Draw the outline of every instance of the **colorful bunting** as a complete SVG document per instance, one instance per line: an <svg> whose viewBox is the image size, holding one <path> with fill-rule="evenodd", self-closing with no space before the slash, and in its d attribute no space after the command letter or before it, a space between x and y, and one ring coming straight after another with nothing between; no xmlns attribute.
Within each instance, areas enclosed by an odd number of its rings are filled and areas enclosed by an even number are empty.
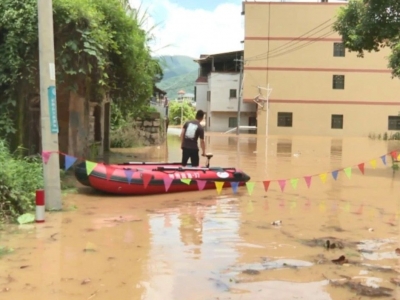
<svg viewBox="0 0 400 300"><path fill-rule="evenodd" d="M251 196L254 189L255 183L253 182L246 182L246 185L249 196L250 194Z"/></svg>
<svg viewBox="0 0 400 300"><path fill-rule="evenodd" d="M90 175L93 171L94 169L97 165L98 164L90 161L86 161L86 167L87 175Z"/></svg>
<svg viewBox="0 0 400 300"><path fill-rule="evenodd" d="M322 183L325 183L327 179L327 173L323 173L319 175L320 179L321 179Z"/></svg>
<svg viewBox="0 0 400 300"><path fill-rule="evenodd" d="M312 177L310 176L306 176L304 177L307 187L310 188Z"/></svg>
<svg viewBox="0 0 400 300"><path fill-rule="evenodd" d="M191 181L191 179L181 179L181 183L182 182L186 184L189 185Z"/></svg>
<svg viewBox="0 0 400 300"><path fill-rule="evenodd" d="M231 182L231 186L234 194L236 194L238 190L239 182Z"/></svg>
<svg viewBox="0 0 400 300"><path fill-rule="evenodd" d="M215 185L217 190L218 195L220 195L223 187L224 186L224 182L215 181Z"/></svg>
<svg viewBox="0 0 400 300"><path fill-rule="evenodd" d="M147 188L153 176L151 173L143 172L142 175L142 179L145 190Z"/></svg>
<svg viewBox="0 0 400 300"><path fill-rule="evenodd" d="M165 190L166 192L168 191L170 187L172 182L173 182L173 179L168 176L166 176L163 178Z"/></svg>
<svg viewBox="0 0 400 300"><path fill-rule="evenodd" d="M113 174L115 170L115 168L109 167L104 166L105 170L106 170L106 174L107 180L110 180L112 175L113 175Z"/></svg>
<svg viewBox="0 0 400 300"><path fill-rule="evenodd" d="M290 180L291 184L294 190L295 189L296 189L298 184L298 180L299 182L298 178L294 178Z"/></svg>
<svg viewBox="0 0 400 300"><path fill-rule="evenodd" d="M364 175L364 170L365 164L364 163L360 163L359 165L358 163L358 167L362 174Z"/></svg>
<svg viewBox="0 0 400 300"><path fill-rule="evenodd" d="M43 151L42 154L42 159L44 164L48 164L46 163L48 162L50 157L52 153L52 152L47 151Z"/></svg>
<svg viewBox="0 0 400 300"><path fill-rule="evenodd" d="M270 184L270 181L263 181L264 188L265 192L267 192Z"/></svg>
<svg viewBox="0 0 400 300"><path fill-rule="evenodd" d="M47 165L52 153L59 153L65 156L65 170L69 169L74 165L78 158L56 151L42 151L42 157L43 163ZM299 178L294 178L277 180L266 180L262 181L265 192L268 192L271 181L277 181L282 192L284 192L287 182L289 181L293 189L297 189L299 182ZM328 172L307 176L303 176L306 184L307 188L311 188L312 178L318 175L322 183L326 183L329 171ZM338 180L339 172L343 170L347 177L347 178L351 179L353 165L345 168L335 170L330 172L334 180ZM400 160L400 153L397 151L392 151L388 154L386 154L379 157L385 167L388 164L386 156L389 155L394 159ZM142 179L144 187L147 188L153 177L153 175L149 172L142 172ZM97 163L85 160L87 175L90 175L99 163ZM164 178L164 182L165 190L168 191L172 183L174 178L169 176ZM105 169L107 180L110 180L112 175L116 169L108 165ZM247 182L246 187L249 195L253 194L256 182ZM214 182L219 195L221 193L225 183L211 180L208 181ZM198 190L203 190L207 184L207 180L196 180L197 184ZM135 171L136 170L124 170L129 183L131 183L132 177ZM239 182L231 182L232 191L235 195L238 192ZM365 175L365 162L357 164L357 166L361 173ZM377 159L373 159L368 162L374 170L377 166ZM189 185L193 179L187 178L181 178L180 181Z"/></svg>
<svg viewBox="0 0 400 300"><path fill-rule="evenodd" d="M352 170L352 168L350 167L348 167L344 169L344 171L346 175L349 179L351 178Z"/></svg>
<svg viewBox="0 0 400 300"><path fill-rule="evenodd" d="M374 159L370 161L370 163L373 169L375 169L377 164L377 161Z"/></svg>
<svg viewBox="0 0 400 300"><path fill-rule="evenodd" d="M206 180L196 180L198 188L200 191L204 189L207 182Z"/></svg>
<svg viewBox="0 0 400 300"><path fill-rule="evenodd" d="M66 171L76 162L77 158L72 156L66 155L65 156L65 171Z"/></svg>
<svg viewBox="0 0 400 300"><path fill-rule="evenodd" d="M278 180L278 182L282 192L284 191L286 183L286 180Z"/></svg>
<svg viewBox="0 0 400 300"><path fill-rule="evenodd" d="M132 177L134 172L130 169L124 169L124 172L129 184L131 184Z"/></svg>

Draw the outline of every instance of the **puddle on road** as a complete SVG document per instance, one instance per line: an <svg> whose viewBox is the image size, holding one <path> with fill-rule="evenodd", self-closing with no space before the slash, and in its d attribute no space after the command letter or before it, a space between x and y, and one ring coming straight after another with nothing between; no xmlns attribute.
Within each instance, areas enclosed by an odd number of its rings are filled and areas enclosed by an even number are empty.
<svg viewBox="0 0 400 300"><path fill-rule="evenodd" d="M113 299L177 300L250 299L368 299L379 292L391 294L390 299L400 299L396 279L399 273L397 249L398 243L400 173L394 177L390 167L378 164L375 169L366 164L364 176L354 167L351 180L341 173L337 179L328 178L324 184L318 177L313 178L310 188L303 184L302 176L330 171L368 161L400 147L392 143L362 139L333 140L329 138L286 138L272 137L266 142L266 138L242 135L238 145L236 136L214 134L206 137L207 149L215 154L210 164L241 168L250 174L255 184L251 197L243 186L235 196L228 188L219 195L213 191L133 197L117 197L105 196L83 188L80 193L66 196L65 207L76 206L76 210L47 214L45 224L21 226L10 226L0 233L0 246L14 251L5 254L0 251L0 299L26 300L34 294L37 299L73 300L78 299L108 300ZM125 150L115 159L120 162L135 159L180 161L179 137L170 136L168 145L149 151ZM276 181L272 181L266 194L262 180L300 178L296 190L288 183L283 193ZM326 249L326 238L339 245L340 240L344 247ZM339 264L331 262L344 255L349 263ZM347 283L341 286L334 286L332 282Z"/></svg>

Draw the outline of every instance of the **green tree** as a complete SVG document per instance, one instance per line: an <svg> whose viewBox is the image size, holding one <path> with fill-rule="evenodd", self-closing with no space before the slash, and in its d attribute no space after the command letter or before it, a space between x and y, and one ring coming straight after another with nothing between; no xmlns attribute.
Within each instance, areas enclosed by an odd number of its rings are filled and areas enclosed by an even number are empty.
<svg viewBox="0 0 400 300"><path fill-rule="evenodd" d="M400 1L396 0L350 0L348 4L340 9L337 19L334 24L333 29L341 35L345 46L348 50L357 52L360 57L364 57L364 52L378 51L382 48L387 47L391 48L391 53L388 66L392 69L392 73L394 77L400 77Z"/></svg>
<svg viewBox="0 0 400 300"><path fill-rule="evenodd" d="M178 125L181 124L181 113L183 113L183 123L189 120L195 119L196 109L187 101L180 102L176 101L170 101L169 104L169 120L170 124Z"/></svg>
<svg viewBox="0 0 400 300"><path fill-rule="evenodd" d="M54 32L57 84L57 89L76 91L87 99L100 101L108 94L124 115L146 105L153 92L154 84L162 78L162 71L158 60L153 58L148 43L151 38L142 28L139 12L119 0L54 0ZM38 37L37 0L16 1L12 0L1 0L0 5L0 136L14 136L14 145L24 144L23 127L26 121L27 101L32 94L37 94L39 89L38 74Z"/></svg>

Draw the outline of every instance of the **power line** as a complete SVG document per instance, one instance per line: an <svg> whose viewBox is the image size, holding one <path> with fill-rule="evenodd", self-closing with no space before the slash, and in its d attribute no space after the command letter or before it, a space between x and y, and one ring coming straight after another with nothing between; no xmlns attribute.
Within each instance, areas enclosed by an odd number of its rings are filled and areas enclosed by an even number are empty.
<svg viewBox="0 0 400 300"><path fill-rule="evenodd" d="M250 57L245 60L249 60L253 58L257 58L264 55L277 50L285 46L301 39L301 38L322 26L331 20L332 19L329 19L327 20L315 27L301 35L280 46L271 50L268 50L267 52ZM334 24L332 23L327 26L322 29L324 29ZM316 32L316 33L321 31L322 30ZM311 35L311 36L315 34L315 33Z"/></svg>

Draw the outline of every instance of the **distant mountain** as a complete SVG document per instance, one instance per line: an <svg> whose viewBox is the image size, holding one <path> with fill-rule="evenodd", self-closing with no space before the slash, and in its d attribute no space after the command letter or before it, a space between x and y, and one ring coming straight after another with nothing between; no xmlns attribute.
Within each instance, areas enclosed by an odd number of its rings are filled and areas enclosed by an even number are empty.
<svg viewBox="0 0 400 300"><path fill-rule="evenodd" d="M163 68L164 75L163 80L159 83L157 85L160 89L165 90L169 99L174 99L178 97L178 91L182 89L187 93L194 93L194 89L195 81L198 76L198 70L199 66L191 57L185 56L175 55L177 56L167 56L159 57L161 64Z"/></svg>

